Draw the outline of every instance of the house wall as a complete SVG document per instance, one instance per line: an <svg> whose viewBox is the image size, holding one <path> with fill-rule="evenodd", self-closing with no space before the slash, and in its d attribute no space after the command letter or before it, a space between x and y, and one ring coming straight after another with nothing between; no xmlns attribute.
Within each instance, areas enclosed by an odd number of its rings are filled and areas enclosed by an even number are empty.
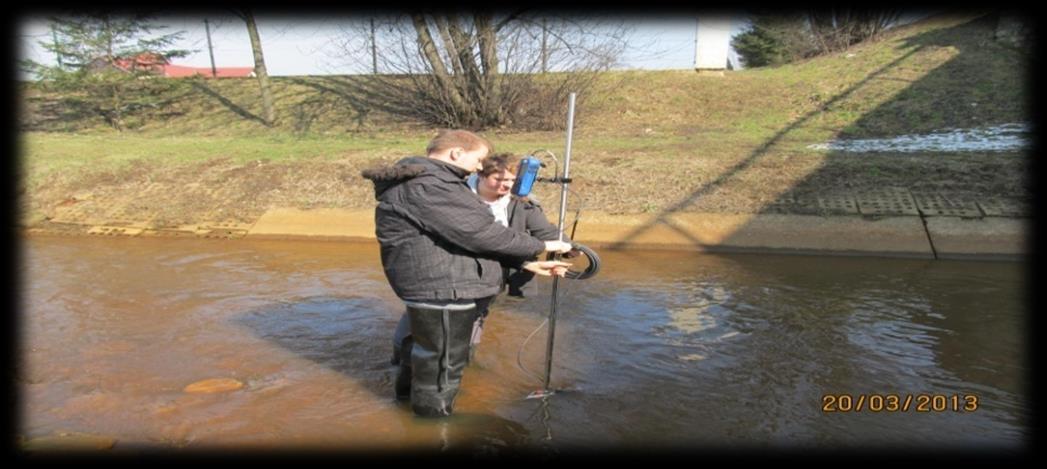
<svg viewBox="0 0 1047 469"><path fill-rule="evenodd" d="M700 16L697 21L696 48L695 69L724 70L727 66L732 23L730 16Z"/></svg>

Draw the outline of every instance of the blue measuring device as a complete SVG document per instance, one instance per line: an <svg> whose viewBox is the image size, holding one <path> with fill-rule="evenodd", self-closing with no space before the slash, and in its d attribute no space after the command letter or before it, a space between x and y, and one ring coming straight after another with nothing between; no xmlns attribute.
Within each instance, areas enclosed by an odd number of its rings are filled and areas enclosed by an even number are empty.
<svg viewBox="0 0 1047 469"><path fill-rule="evenodd" d="M542 165L538 159L528 155L521 160L516 174L517 178L511 190L512 194L519 197L524 197L529 194L538 178L538 172Z"/></svg>

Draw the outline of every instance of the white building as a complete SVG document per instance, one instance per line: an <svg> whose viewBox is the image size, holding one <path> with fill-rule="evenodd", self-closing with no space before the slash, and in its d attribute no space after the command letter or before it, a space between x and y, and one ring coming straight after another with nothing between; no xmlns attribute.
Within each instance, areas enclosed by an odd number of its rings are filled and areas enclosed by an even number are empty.
<svg viewBox="0 0 1047 469"><path fill-rule="evenodd" d="M729 53L731 49L730 45L733 27L733 21L731 16L727 14L700 15L697 20L695 46L695 63L694 68L699 71L721 72L726 69L738 69L736 58L733 62Z"/></svg>

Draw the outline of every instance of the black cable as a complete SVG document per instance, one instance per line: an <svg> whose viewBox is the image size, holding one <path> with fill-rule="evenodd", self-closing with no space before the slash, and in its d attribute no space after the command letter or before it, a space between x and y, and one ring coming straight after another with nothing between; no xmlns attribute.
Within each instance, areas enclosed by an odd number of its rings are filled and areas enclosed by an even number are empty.
<svg viewBox="0 0 1047 469"><path fill-rule="evenodd" d="M581 272L568 270L565 275L565 278L577 280L582 280L590 278L594 276L599 272L600 266L600 258L593 250L581 244L573 243L572 248L579 251L587 257L589 261L589 264L585 270Z"/></svg>

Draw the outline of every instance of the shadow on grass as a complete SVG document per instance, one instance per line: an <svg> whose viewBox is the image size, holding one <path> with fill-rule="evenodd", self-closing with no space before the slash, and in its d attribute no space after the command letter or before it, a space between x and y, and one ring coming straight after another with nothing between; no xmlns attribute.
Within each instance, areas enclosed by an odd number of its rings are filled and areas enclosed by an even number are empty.
<svg viewBox="0 0 1047 469"><path fill-rule="evenodd" d="M257 122L266 126L265 120L258 115L254 114L223 96L217 91L203 83L201 80L190 80L191 86L196 89L213 98L230 110L240 116L246 119Z"/></svg>
<svg viewBox="0 0 1047 469"><path fill-rule="evenodd" d="M1004 67L995 62L990 67L981 61L996 54L1017 54L1012 50L990 43L996 15L985 15L953 26L917 35L903 45L911 49L834 96L816 109L788 123L743 159L714 179L704 184L659 213L648 222L632 230L610 247L619 250L660 224L681 235L696 247L709 247L680 227L675 225L671 217L741 176L758 164L765 155L788 134L850 99L876 80L893 80L889 73L899 67L907 60L930 48L958 47L959 53L947 62L914 82L894 98L866 114L839 136L845 137L879 131L896 132L907 127L896 122L921 122L920 130L938 125L919 113L940 113L939 101L948 102L947 111L958 115L970 101L992 99L992 86L1004 79L992 72L978 73L979 66L995 72ZM783 195L803 195L811 191L829 188L844 190L850 187L913 183L919 181L920 173L916 172L926 160L903 166L877 159L869 159L856 163L883 173L855 173L855 155L841 152L828 154L820 168L792 185ZM1008 177L999 175L1001 165L1011 168L1018 166L1010 162L984 158L977 162L982 177L996 181ZM969 166L961 166L959 170L949 170L946 160L936 165L962 184L969 183L973 177L964 175ZM992 124L971 119L956 119L948 122ZM995 47L990 52L966 50L974 47ZM778 211L768 204L763 207L761 213Z"/></svg>
<svg viewBox="0 0 1047 469"><path fill-rule="evenodd" d="M338 97L353 110L355 114L354 119L357 127L362 127L369 116L372 109L368 103L360 99L344 86L347 80L340 80L334 77L325 76L304 78L296 77L289 77L287 81L318 90L321 94L326 93L333 94Z"/></svg>
<svg viewBox="0 0 1047 469"><path fill-rule="evenodd" d="M930 53L955 51L949 60L915 80L883 104L864 114L834 137L840 141L926 134L951 128L977 128L1023 122L1028 119L1028 88L1026 63L1020 52L993 39L997 16L991 13L951 27L934 30L910 38L903 46L926 50ZM853 195L860 191L887 186L904 188L916 193L936 193L956 202L999 197L1021 206L1028 192L1024 186L1028 163L1027 153L1020 150L987 152L937 150L917 152L871 152L865 153L837 151L828 154L822 166L793 185L788 196L810 198L828 186L838 193Z"/></svg>

